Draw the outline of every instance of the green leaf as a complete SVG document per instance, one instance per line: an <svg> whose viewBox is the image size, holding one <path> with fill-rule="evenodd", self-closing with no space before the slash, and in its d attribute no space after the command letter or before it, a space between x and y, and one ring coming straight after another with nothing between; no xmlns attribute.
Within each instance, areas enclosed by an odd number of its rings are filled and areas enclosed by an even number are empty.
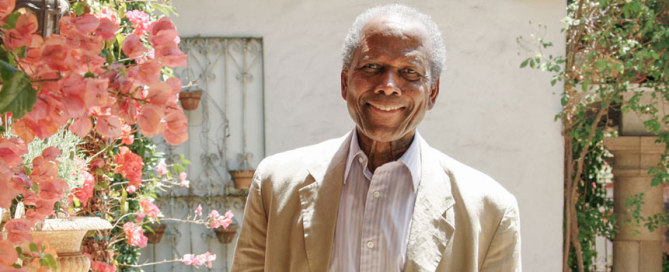
<svg viewBox="0 0 669 272"><path fill-rule="evenodd" d="M127 193L125 189L123 188L121 189L122 197L120 202L121 206L121 214L123 215L127 213L128 208L126 200L127 200Z"/></svg>
<svg viewBox="0 0 669 272"><path fill-rule="evenodd" d="M170 5L171 4L166 4L154 2L153 4L152 2L152 8L159 10L162 13L167 16L170 16L170 13L176 15L174 16L178 16L178 14L174 6Z"/></svg>
<svg viewBox="0 0 669 272"><path fill-rule="evenodd" d="M48 265L55 270L57 270L58 266L58 263L54 256L51 254L46 254L44 258L45 259L48 261Z"/></svg>
<svg viewBox="0 0 669 272"><path fill-rule="evenodd" d="M520 68L523 68L527 66L530 60L530 58L527 59L520 64Z"/></svg>
<svg viewBox="0 0 669 272"><path fill-rule="evenodd" d="M30 242L29 247L32 253L33 252L39 252L38 249L37 245L35 243L31 243Z"/></svg>
<svg viewBox="0 0 669 272"><path fill-rule="evenodd" d="M20 13L16 12L8 15L7 24L1 27L4 29L14 29L17 20L20 15Z"/></svg>
<svg viewBox="0 0 669 272"><path fill-rule="evenodd" d="M83 2L76 2L72 4L71 9L72 10L74 11L77 16L79 16L83 15L84 11L84 7L85 3Z"/></svg>
<svg viewBox="0 0 669 272"><path fill-rule="evenodd" d="M37 91L33 89L29 78L24 72L19 70L15 67L6 62L0 60L0 77L3 83L2 89L0 91L0 114L8 112L12 112L15 119L19 119L32 110L37 100Z"/></svg>

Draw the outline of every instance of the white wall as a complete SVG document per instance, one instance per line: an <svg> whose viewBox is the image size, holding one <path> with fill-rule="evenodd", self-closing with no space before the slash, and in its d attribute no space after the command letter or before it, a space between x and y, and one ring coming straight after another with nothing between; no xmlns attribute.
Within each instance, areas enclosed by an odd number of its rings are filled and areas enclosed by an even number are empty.
<svg viewBox="0 0 669 272"><path fill-rule="evenodd" d="M565 0L510 0L488 1L479 0L461 1L427 0L407 3L431 15L442 28L448 52L447 70L441 77L441 93L434 110L427 115L419 130L430 144L455 158L492 176L517 196L521 210L524 271L560 271L561 265L563 152L559 124L553 122L553 117L560 109L559 98L560 88L550 86L548 74L517 67L527 54L516 42L516 37L538 31L528 21L548 24L545 38L556 43L555 52L562 53L564 46L560 20L564 15ZM173 0L181 16L174 19L182 36L251 36L263 38L264 47L266 151L268 155L342 135L354 127L340 95L341 48L343 37L356 15L381 1L341 0L323 1L289 0L280 1L238 0Z"/></svg>

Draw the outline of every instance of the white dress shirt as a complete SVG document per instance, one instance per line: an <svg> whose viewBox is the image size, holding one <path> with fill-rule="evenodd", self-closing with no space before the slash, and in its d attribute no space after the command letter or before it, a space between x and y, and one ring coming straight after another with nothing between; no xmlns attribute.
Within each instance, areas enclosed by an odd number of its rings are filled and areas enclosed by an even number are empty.
<svg viewBox="0 0 669 272"><path fill-rule="evenodd" d="M338 212L330 271L335 272L343 271L347 272L368 271L402 271L404 266L409 233L415 201L421 178L420 135L416 132L411 145L399 160L383 164L372 173L367 167L368 163L368 158L360 148L356 130L354 128L348 156Z"/></svg>

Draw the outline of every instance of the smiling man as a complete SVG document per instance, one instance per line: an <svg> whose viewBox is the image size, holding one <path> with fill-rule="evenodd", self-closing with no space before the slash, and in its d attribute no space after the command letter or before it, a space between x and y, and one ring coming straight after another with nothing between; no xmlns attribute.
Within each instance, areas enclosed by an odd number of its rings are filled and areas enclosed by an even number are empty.
<svg viewBox="0 0 669 272"><path fill-rule="evenodd" d="M439 92L439 79L445 60L445 50L441 35L435 23L426 15L403 5L389 5L370 9L357 17L345 40L341 78L341 94L356 125L352 132L341 138L267 157L258 167L249 194L242 227L235 253L232 271L520 271L520 229L517 203L514 197L491 178L454 160L429 146L420 136L416 129L426 113L434 106Z"/></svg>

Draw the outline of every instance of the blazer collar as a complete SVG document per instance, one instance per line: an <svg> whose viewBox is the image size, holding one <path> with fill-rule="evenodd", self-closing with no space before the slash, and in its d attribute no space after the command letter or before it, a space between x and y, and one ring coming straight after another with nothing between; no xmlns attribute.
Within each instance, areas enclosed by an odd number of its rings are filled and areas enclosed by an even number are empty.
<svg viewBox="0 0 669 272"><path fill-rule="evenodd" d="M452 207L455 203L451 192L450 177L447 173L448 169L441 165L440 153L430 147L424 140L420 137L421 159L421 180L413 212L411 227L407 249L407 258L404 271L435 271L442 258L447 258L442 253L448 254L445 249L450 245L455 228L454 213ZM327 271L332 253L332 248L335 232L339 203L348 153L351 139L351 132L327 145L318 159L308 169L310 174L305 182L305 186L299 190L307 260L311 271Z"/></svg>
<svg viewBox="0 0 669 272"><path fill-rule="evenodd" d="M421 143L422 177L413 212L405 265L404 271L435 271L440 261L447 256L442 256L442 253L449 254L446 248L450 245L455 228L454 212L452 208L455 202L451 192L451 182L450 177L447 173L448 169L441 165L440 153L429 146L424 140L420 139Z"/></svg>
<svg viewBox="0 0 669 272"><path fill-rule="evenodd" d="M300 202L302 209L302 218L307 259L311 271L327 271L332 253L332 248L335 232L340 197L344 175L345 165L351 138L351 133L328 144L321 154L317 154L318 158L308 169L310 174L307 178L306 185L299 190ZM333 155L332 150L336 150Z"/></svg>

